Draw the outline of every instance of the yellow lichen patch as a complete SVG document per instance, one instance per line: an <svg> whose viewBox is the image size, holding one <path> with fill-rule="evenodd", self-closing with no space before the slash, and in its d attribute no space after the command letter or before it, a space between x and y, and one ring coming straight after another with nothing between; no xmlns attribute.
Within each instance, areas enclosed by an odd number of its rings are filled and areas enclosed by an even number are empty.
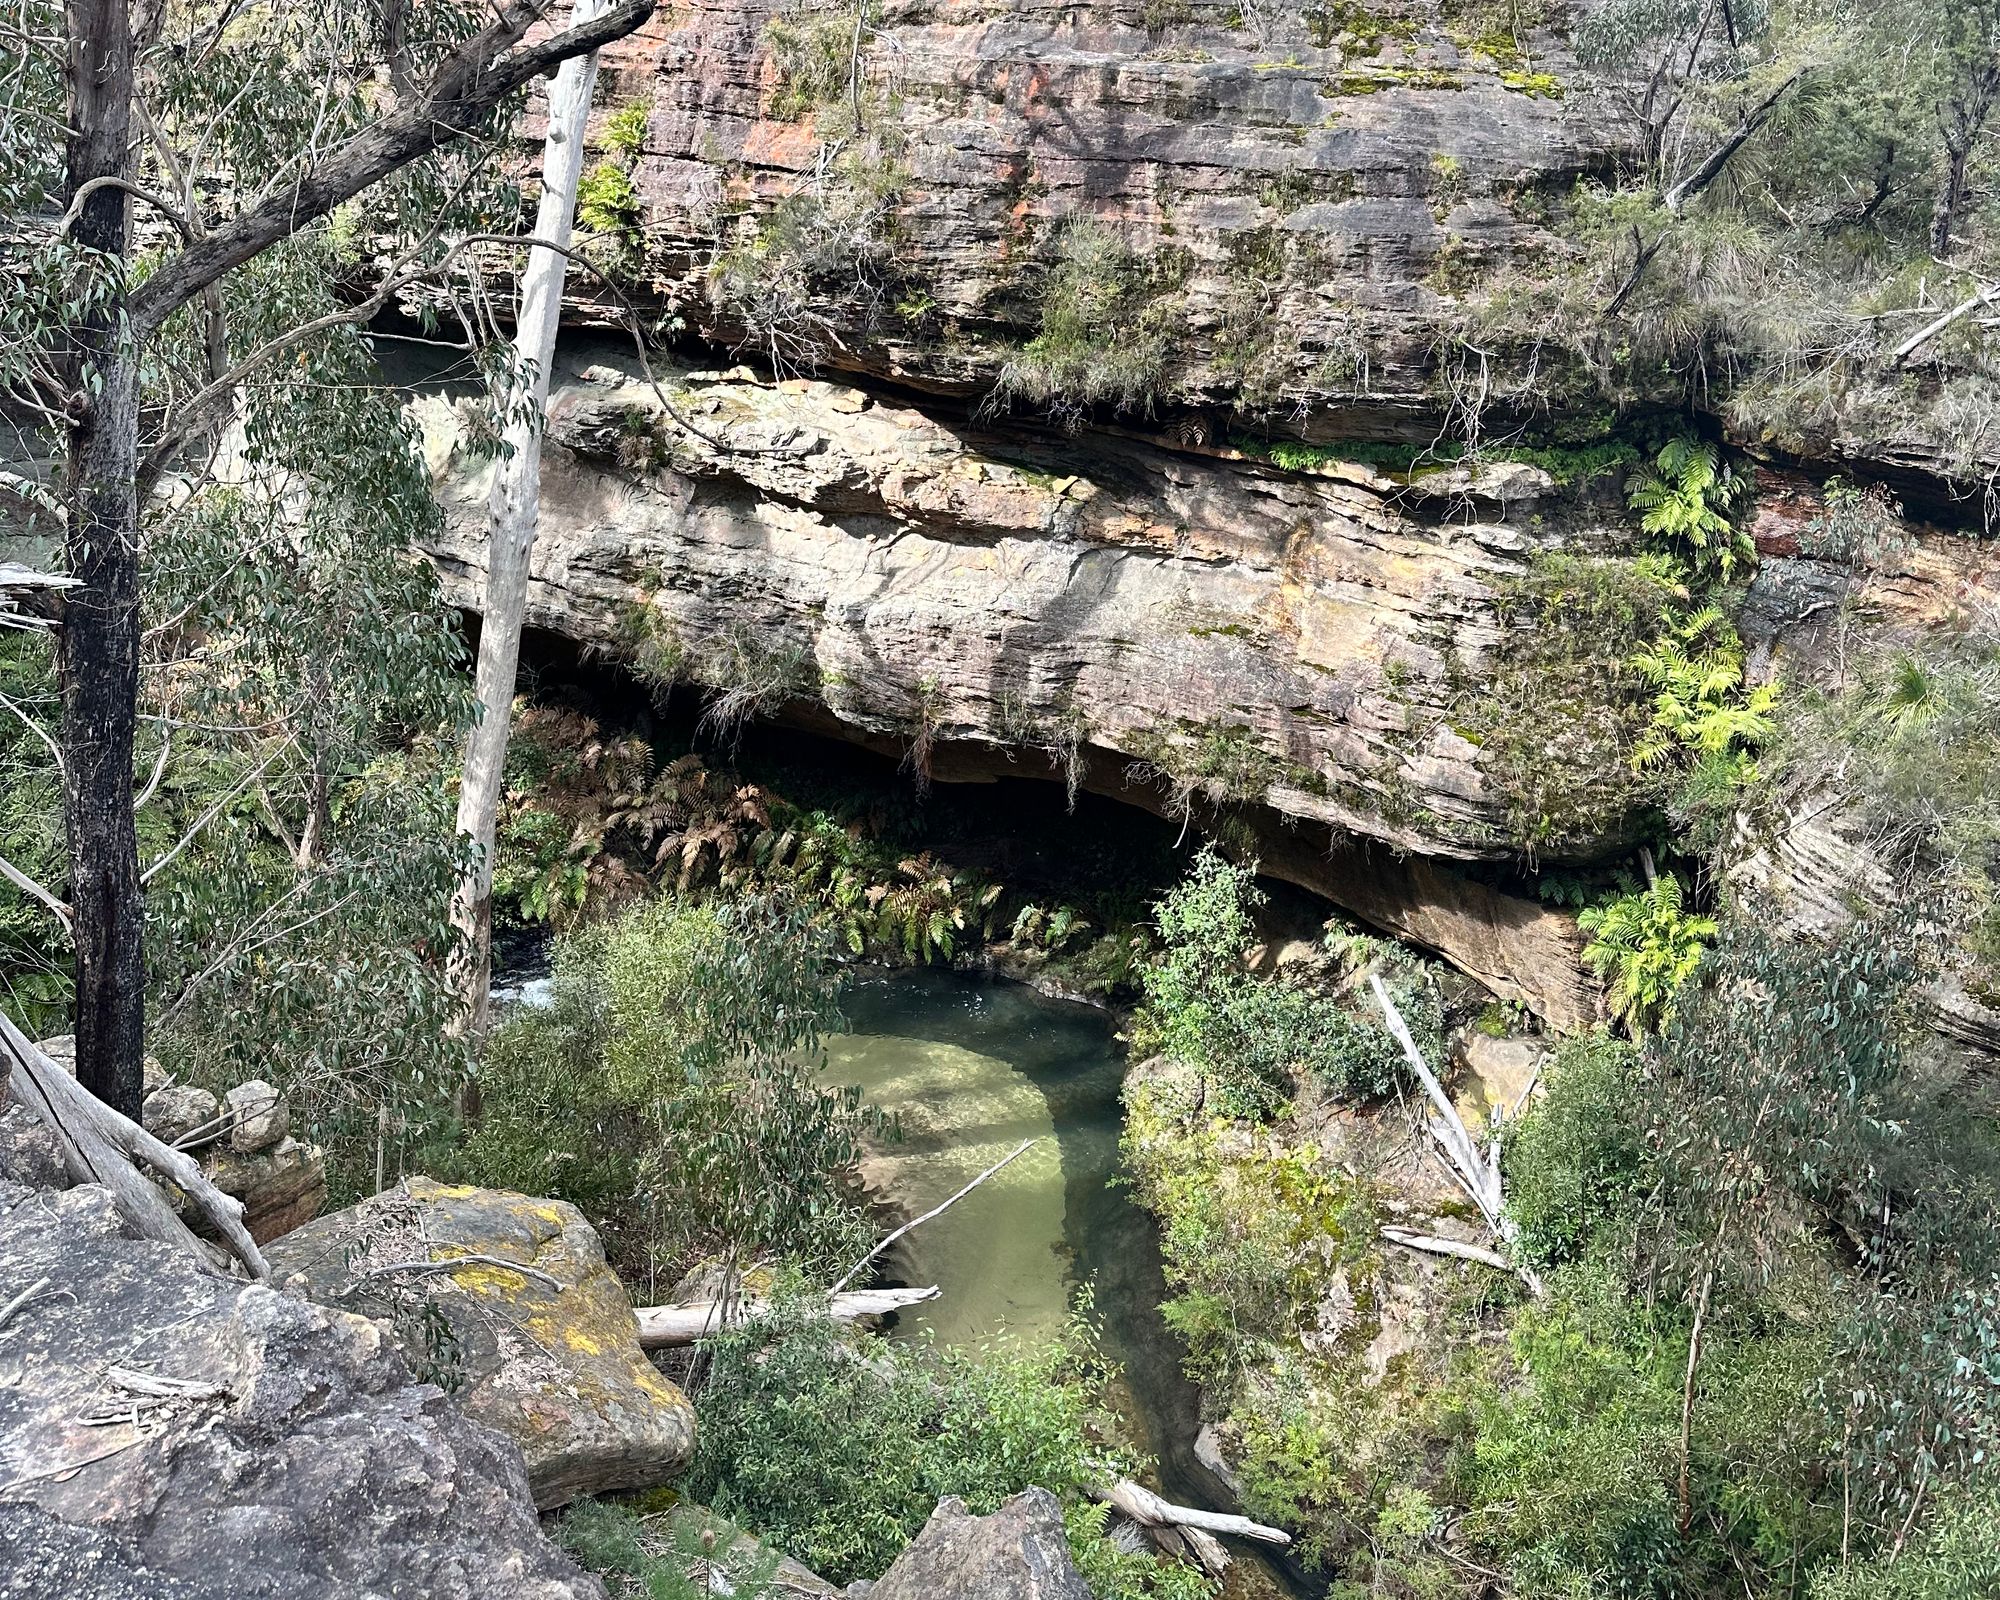
<svg viewBox="0 0 2000 1600"><path fill-rule="evenodd" d="M433 1180L417 1178L409 1180L407 1186L409 1194L415 1199L427 1201L468 1198L483 1192L478 1186L466 1184L442 1184Z"/></svg>
<svg viewBox="0 0 2000 1600"><path fill-rule="evenodd" d="M528 1286L530 1280L521 1272L485 1263L474 1263L452 1269L449 1275L456 1284L472 1293L513 1298L521 1294Z"/></svg>
<svg viewBox="0 0 2000 1600"><path fill-rule="evenodd" d="M562 1340L571 1351L594 1357L604 1355L605 1343L584 1328L572 1326L562 1330Z"/></svg>

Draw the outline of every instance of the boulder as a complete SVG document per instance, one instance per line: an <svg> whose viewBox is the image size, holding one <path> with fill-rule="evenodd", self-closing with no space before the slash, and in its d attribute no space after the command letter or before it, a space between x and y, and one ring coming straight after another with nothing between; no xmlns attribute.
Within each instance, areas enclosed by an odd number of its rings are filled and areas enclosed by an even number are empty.
<svg viewBox="0 0 2000 1600"><path fill-rule="evenodd" d="M1536 1082L1549 1045L1539 1037L1493 1036L1469 1027L1453 1037L1450 1058L1463 1077L1457 1097L1462 1115L1489 1123L1496 1112L1509 1114L1522 1105Z"/></svg>
<svg viewBox="0 0 2000 1600"><path fill-rule="evenodd" d="M469 1415L511 1436L525 1452L536 1504L547 1510L579 1496L657 1485L676 1477L693 1454L694 1414L684 1394L653 1367L640 1348L629 1295L606 1263L599 1237L572 1205L500 1191L413 1178L396 1188L289 1233L267 1251L276 1278L326 1305L379 1317L415 1363L441 1371Z"/></svg>
<svg viewBox="0 0 2000 1600"><path fill-rule="evenodd" d="M67 1170L53 1134L23 1103L0 1104L0 1182L10 1182L33 1188L59 1188L68 1186Z"/></svg>
<svg viewBox="0 0 2000 1600"><path fill-rule="evenodd" d="M972 1516L962 1501L952 1496L941 1501L919 1536L866 1592L869 1600L1091 1600L1091 1593L1071 1558L1059 1503L1048 1491L1036 1488L1015 1496L987 1517Z"/></svg>
<svg viewBox="0 0 2000 1600"><path fill-rule="evenodd" d="M328 1311L293 1296L208 1273L175 1249L126 1236L108 1191L89 1185L54 1194L0 1184L0 1305L41 1284L8 1318L0 1359L0 1597L191 1600L352 1600L391 1595L451 1596L453 1600L602 1600L603 1589L543 1538L517 1445L469 1419L434 1386L415 1384L379 1328L365 1318Z"/></svg>
<svg viewBox="0 0 2000 1600"><path fill-rule="evenodd" d="M266 1081L253 1079L230 1089L225 1097L228 1109L233 1119L229 1132L229 1148L237 1154L250 1155L276 1146L289 1132L289 1106L278 1090Z"/></svg>
<svg viewBox="0 0 2000 1600"><path fill-rule="evenodd" d="M205 1165L209 1176L222 1191L239 1199L245 1207L245 1225L261 1245L293 1231L318 1215L327 1193L325 1156L322 1148L285 1136L275 1146L246 1155L221 1146L211 1153Z"/></svg>
<svg viewBox="0 0 2000 1600"><path fill-rule="evenodd" d="M220 1134L215 1125L221 1109L216 1097L207 1091L190 1085L172 1085L149 1092L143 1101L142 1118L144 1126L164 1142L176 1144L201 1129Z"/></svg>

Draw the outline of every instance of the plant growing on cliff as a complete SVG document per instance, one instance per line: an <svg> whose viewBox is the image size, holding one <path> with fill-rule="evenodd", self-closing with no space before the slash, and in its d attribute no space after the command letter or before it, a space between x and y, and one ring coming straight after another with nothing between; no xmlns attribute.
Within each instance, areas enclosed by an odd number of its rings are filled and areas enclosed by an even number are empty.
<svg viewBox="0 0 2000 1600"><path fill-rule="evenodd" d="M1738 519L1749 492L1749 482L1735 473L1715 443L1680 435L1662 446L1651 466L1634 473L1626 483L1628 506L1638 514L1641 529L1661 552L1685 561L1698 582L1728 581L1738 566L1755 563L1755 545Z"/></svg>
<svg viewBox="0 0 2000 1600"><path fill-rule="evenodd" d="M1385 1028L1310 979L1282 974L1264 980L1251 975L1246 965L1255 937L1253 913L1262 902L1253 867L1230 864L1209 846L1196 857L1188 876L1154 908L1163 953L1143 978L1145 1006L1133 1022L1134 1052L1160 1052L1201 1072L1217 1109L1227 1116L1259 1118L1272 1114L1290 1094L1295 1074L1311 1075L1345 1098L1369 1098L1389 1093L1402 1079L1401 1053ZM1440 1015L1437 1000L1419 964L1393 960L1395 997L1426 1046L1435 1048Z"/></svg>
<svg viewBox="0 0 2000 1600"><path fill-rule="evenodd" d="M1714 919L1687 909L1683 884L1668 871L1643 888L1628 878L1627 892L1578 913L1578 926L1588 939L1583 952L1584 963L1609 983L1608 1001L1613 1015L1636 1037L1660 1025L1671 1013L1675 995L1693 976L1719 927Z"/></svg>
<svg viewBox="0 0 2000 1600"><path fill-rule="evenodd" d="M800 6L767 22L764 32L776 78L770 101L770 114L781 121L797 121L847 96L858 65L854 53L864 36L866 7L859 16L851 8L834 12ZM824 129L822 135L830 137L847 130Z"/></svg>
<svg viewBox="0 0 2000 1600"><path fill-rule="evenodd" d="M1142 263L1105 225L1074 220L1063 226L1039 292L1040 331L1001 371L993 392L997 403L1023 402L1044 408L1060 422L1076 425L1090 407L1102 404L1121 411L1149 409L1157 394L1170 354L1177 283L1170 263Z"/></svg>
<svg viewBox="0 0 2000 1600"><path fill-rule="evenodd" d="M846 324L870 325L895 303L898 280L893 248L896 208L907 174L879 148L855 148L819 166L805 185L761 213L740 218L730 239L720 246L708 276L710 302L741 331L735 348L756 350L780 375L812 370Z"/></svg>

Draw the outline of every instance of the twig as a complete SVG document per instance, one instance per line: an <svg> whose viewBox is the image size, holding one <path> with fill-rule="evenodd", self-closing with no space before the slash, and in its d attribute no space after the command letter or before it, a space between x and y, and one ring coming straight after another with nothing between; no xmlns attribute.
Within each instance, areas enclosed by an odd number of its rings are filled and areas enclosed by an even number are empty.
<svg viewBox="0 0 2000 1600"><path fill-rule="evenodd" d="M1939 316L1903 341L1891 354L1891 365L1901 366L1922 346L1980 307L1991 303L2000 293L2000 283L1982 286L1975 295Z"/></svg>
<svg viewBox="0 0 2000 1600"><path fill-rule="evenodd" d="M933 1219L993 1176L1021 1155L1037 1141L1032 1138L1024 1141L1011 1153L988 1168L938 1206L895 1229L880 1241L830 1288L829 1295L838 1294L867 1266L892 1244L921 1224Z"/></svg>
<svg viewBox="0 0 2000 1600"><path fill-rule="evenodd" d="M24 1306L36 1297L49 1286L51 1280L44 1276L17 1295L4 1306L0 1306L0 1328L4 1328L8 1321Z"/></svg>
<svg viewBox="0 0 2000 1600"><path fill-rule="evenodd" d="M398 1273L418 1274L452 1270L465 1265L485 1265L509 1270L538 1281L561 1293L565 1287L559 1279L536 1267L495 1255L470 1253L445 1258L389 1264L372 1268L360 1274L356 1282L364 1282L372 1278Z"/></svg>
<svg viewBox="0 0 2000 1600"><path fill-rule="evenodd" d="M67 935L73 931L69 907L50 891L7 861L4 857L0 857L0 876L52 912Z"/></svg>

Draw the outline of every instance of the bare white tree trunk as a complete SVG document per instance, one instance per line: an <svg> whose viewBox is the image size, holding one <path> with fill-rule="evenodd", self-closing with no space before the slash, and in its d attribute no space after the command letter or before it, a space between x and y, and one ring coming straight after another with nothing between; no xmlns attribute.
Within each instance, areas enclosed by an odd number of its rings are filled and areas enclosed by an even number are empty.
<svg viewBox="0 0 2000 1600"><path fill-rule="evenodd" d="M551 85L543 173L534 237L557 248L531 247L523 276L514 355L514 382L502 421L506 448L496 466L490 500L490 536L476 690L481 716L468 738L456 827L478 846L478 861L453 898L453 920L470 941L457 982L466 1025L476 1040L484 1035L489 988L491 901L496 820L502 785L534 533L539 511L541 441L550 376L582 164L585 129L598 67L593 53L564 62ZM587 23L607 8L606 0L575 0L571 27Z"/></svg>

